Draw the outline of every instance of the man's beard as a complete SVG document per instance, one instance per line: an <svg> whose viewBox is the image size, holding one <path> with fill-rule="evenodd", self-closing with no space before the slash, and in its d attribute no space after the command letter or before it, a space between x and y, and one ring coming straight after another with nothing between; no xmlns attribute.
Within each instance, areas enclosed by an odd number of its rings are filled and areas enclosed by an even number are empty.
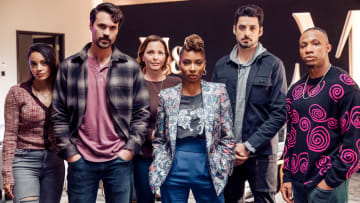
<svg viewBox="0 0 360 203"><path fill-rule="evenodd" d="M253 47L256 43L257 45L257 42L249 41L249 43L243 43L240 41L239 43L238 41L239 46L244 49Z"/></svg>
<svg viewBox="0 0 360 203"><path fill-rule="evenodd" d="M103 38L99 38L99 39L95 41L95 43L97 46L98 47L102 49L106 49L110 47L112 44L111 45L111 40L108 38L101 37ZM108 42L109 43L105 45L101 44L101 40L107 40Z"/></svg>

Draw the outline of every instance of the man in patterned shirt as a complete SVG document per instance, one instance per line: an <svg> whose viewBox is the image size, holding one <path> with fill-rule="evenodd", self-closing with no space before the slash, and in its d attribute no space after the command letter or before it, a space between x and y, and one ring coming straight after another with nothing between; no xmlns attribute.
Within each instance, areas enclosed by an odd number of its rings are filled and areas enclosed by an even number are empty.
<svg viewBox="0 0 360 203"><path fill-rule="evenodd" d="M101 3L90 12L90 30L92 34L92 42L88 44L78 53L66 59L61 65L57 77L53 95L53 109L52 116L59 155L68 161L68 188L69 202L95 203L99 181L102 180L104 185L106 202L129 202L131 198L132 176L132 158L139 150L144 140L150 115L149 108L149 98L142 72L136 61L118 50L114 45L119 28L123 21L123 15L119 8L110 3Z"/></svg>
<svg viewBox="0 0 360 203"><path fill-rule="evenodd" d="M360 90L354 81L342 70L330 64L328 54L332 50L325 30L315 27L304 31L299 40L299 51L302 59L308 68L308 72L305 76L292 86L287 95L287 135L284 152L283 184L281 190L284 200L289 203L296 202L307 203L305 202L318 203L322 202L331 203L342 203L347 202L348 194L348 179L358 169L360 144Z"/></svg>

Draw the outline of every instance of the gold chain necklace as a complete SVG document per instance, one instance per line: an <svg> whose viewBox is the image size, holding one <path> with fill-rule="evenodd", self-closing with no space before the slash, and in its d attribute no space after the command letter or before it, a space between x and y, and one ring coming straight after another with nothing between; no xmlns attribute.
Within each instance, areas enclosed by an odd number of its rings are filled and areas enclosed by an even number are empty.
<svg viewBox="0 0 360 203"><path fill-rule="evenodd" d="M308 97L305 97L305 92L306 88L309 78L310 73L309 75L308 73L307 79L306 79L302 93L302 98L306 100L307 99L311 98L311 96L309 93ZM330 66L327 70L326 72L322 77L320 81L314 88L318 88L316 87L320 86L321 82L322 82L329 71L331 67L331 63Z"/></svg>

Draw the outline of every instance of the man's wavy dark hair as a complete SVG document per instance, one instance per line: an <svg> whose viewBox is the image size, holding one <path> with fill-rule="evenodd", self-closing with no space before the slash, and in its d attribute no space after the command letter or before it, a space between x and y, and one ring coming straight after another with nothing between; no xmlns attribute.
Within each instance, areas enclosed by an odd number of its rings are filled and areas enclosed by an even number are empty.
<svg viewBox="0 0 360 203"><path fill-rule="evenodd" d="M122 12L119 7L111 3L101 3L96 7L91 10L90 15L90 19L91 25L93 25L96 19L96 16L98 12L102 11L107 13L111 15L114 22L115 23L119 23L119 28L120 28L124 20L124 16Z"/></svg>
<svg viewBox="0 0 360 203"><path fill-rule="evenodd" d="M258 17L259 27L263 26L264 18L264 14L263 10L259 6L251 4L247 4L247 5L242 6L237 9L234 15L234 25L237 25L239 17L244 16L253 17Z"/></svg>

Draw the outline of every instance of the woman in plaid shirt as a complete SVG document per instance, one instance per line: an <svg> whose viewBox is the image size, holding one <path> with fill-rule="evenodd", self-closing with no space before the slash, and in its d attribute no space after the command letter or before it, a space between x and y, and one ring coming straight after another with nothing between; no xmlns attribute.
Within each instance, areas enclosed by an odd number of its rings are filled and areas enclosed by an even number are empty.
<svg viewBox="0 0 360 203"><path fill-rule="evenodd" d="M21 201L56 203L60 201L64 178L64 162L55 154L55 141L50 124L50 110L52 99L52 93L53 85L57 70L56 59L54 50L49 46L45 44L34 44L30 47L27 55L30 67L31 77L28 81L16 85L10 88L5 101L5 130L3 146L3 166L2 170L3 184L6 194L17 203Z"/></svg>

